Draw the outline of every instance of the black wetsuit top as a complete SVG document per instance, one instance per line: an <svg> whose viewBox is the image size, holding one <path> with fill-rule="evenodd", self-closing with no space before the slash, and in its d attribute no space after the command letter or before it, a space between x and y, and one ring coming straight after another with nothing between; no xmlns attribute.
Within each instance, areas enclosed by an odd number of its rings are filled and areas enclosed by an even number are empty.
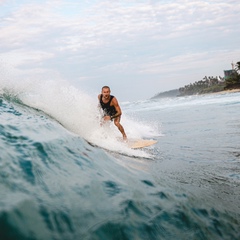
<svg viewBox="0 0 240 240"><path fill-rule="evenodd" d="M110 100L106 103L105 104L102 100L102 95L101 93L100 100L100 104L104 112L104 116L112 116L116 114L117 112L114 106L110 106L111 102L114 97L115 96L110 95Z"/></svg>

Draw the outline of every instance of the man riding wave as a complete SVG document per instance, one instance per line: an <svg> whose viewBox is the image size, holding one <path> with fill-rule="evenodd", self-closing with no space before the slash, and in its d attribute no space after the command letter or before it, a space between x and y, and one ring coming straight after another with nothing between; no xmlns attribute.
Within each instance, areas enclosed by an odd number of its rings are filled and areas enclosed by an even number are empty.
<svg viewBox="0 0 240 240"><path fill-rule="evenodd" d="M120 123L122 112L117 100L115 96L110 95L111 92L109 87L108 86L104 86L103 88L102 86L102 90L101 94L98 95L99 103L99 107L101 107L103 111L103 120L106 121L114 121L114 123L122 134L124 140L127 140L127 137L123 127Z"/></svg>

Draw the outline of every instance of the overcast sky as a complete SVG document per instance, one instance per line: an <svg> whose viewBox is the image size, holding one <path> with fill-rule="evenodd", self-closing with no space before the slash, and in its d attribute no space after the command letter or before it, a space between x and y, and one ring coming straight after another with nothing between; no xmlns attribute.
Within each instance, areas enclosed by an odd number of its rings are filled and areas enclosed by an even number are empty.
<svg viewBox="0 0 240 240"><path fill-rule="evenodd" d="M240 61L240 0L234 0L135 0L83 0L79 1L73 0L26 1L22 0L0 0L0 64L6 68L10 67L23 78L59 80L57 79L65 79L73 85L92 94L99 93L102 85L110 85L113 94L121 101L128 101L143 100L151 97L160 92L181 87L192 82L199 81L205 76L223 76L223 69L231 69L231 62Z"/></svg>

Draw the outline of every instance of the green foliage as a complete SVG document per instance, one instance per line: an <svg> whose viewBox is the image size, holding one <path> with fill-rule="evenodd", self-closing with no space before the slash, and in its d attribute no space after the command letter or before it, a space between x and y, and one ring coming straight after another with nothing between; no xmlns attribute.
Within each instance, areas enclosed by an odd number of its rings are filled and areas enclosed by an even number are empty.
<svg viewBox="0 0 240 240"><path fill-rule="evenodd" d="M236 67L233 71L231 75L225 79L226 78L218 77L208 77L206 76L201 80L194 83L190 83L189 85L185 85L184 87L179 88L180 96L188 95L201 94L214 92L218 92L224 90L238 88L240 88L240 61L236 63Z"/></svg>
<svg viewBox="0 0 240 240"><path fill-rule="evenodd" d="M223 85L217 84L219 85L215 85L208 88L206 88L199 94L209 93L223 91L224 89L224 85L222 84Z"/></svg>
<svg viewBox="0 0 240 240"><path fill-rule="evenodd" d="M225 81L225 89L237 88L240 87L240 75L237 71L233 71L233 72ZM240 66L240 62L238 62L239 64L239 68Z"/></svg>
<svg viewBox="0 0 240 240"><path fill-rule="evenodd" d="M240 62L237 62L236 65L236 70L237 72L240 71Z"/></svg>
<svg viewBox="0 0 240 240"><path fill-rule="evenodd" d="M208 77L206 76L202 79L204 80L196 81L195 83L187 85L179 89L180 93L180 96L188 95L201 94L212 92L222 91L223 90L225 86L224 81L224 79L220 77Z"/></svg>

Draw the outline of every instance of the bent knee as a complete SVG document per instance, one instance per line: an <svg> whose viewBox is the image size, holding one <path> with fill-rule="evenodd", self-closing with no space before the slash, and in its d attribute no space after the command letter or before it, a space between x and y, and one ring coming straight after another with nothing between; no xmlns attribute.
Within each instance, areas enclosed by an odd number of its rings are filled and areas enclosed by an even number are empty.
<svg viewBox="0 0 240 240"><path fill-rule="evenodd" d="M119 121L114 121L114 123L118 128L120 125Z"/></svg>

